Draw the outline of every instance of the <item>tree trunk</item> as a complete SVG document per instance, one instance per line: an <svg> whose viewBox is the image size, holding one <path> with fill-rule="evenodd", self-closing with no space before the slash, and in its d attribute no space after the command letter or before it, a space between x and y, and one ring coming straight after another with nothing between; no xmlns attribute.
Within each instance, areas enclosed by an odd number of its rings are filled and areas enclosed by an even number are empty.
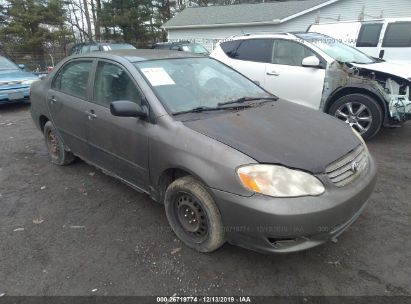
<svg viewBox="0 0 411 304"><path fill-rule="evenodd" d="M89 41L92 41L92 30L90 16L88 8L87 0L83 0L84 12L85 17L87 24L87 30L89 38Z"/></svg>
<svg viewBox="0 0 411 304"><path fill-rule="evenodd" d="M97 5L96 12L96 16L95 31L95 35L97 40L100 41L101 39L101 4L101 0L96 0L96 7Z"/></svg>

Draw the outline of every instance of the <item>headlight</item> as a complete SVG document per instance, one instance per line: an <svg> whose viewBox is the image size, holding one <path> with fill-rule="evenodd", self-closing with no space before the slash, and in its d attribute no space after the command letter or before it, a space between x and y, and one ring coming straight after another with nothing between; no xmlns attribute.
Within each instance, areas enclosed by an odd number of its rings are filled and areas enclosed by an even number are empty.
<svg viewBox="0 0 411 304"><path fill-rule="evenodd" d="M241 182L245 188L254 192L275 197L287 197L310 196L314 196L322 194L325 190L324 186L320 180L310 174L301 171L289 169L285 167L274 165L268 165L258 164L256 165L249 165L238 168L237 173Z"/></svg>
<svg viewBox="0 0 411 304"><path fill-rule="evenodd" d="M29 85L30 85L35 82L41 80L39 79L28 79L30 80L26 80L22 81L22 84Z"/></svg>

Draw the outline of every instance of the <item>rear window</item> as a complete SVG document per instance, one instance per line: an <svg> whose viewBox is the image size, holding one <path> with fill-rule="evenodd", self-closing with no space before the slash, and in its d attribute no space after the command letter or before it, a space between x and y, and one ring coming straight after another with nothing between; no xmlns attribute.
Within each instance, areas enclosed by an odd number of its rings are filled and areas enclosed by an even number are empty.
<svg viewBox="0 0 411 304"><path fill-rule="evenodd" d="M235 40L231 41L227 41L220 44L220 46L224 52L225 52L228 57L234 58L235 54L236 51L241 42L241 40Z"/></svg>
<svg viewBox="0 0 411 304"><path fill-rule="evenodd" d="M91 69L92 65L92 61L86 60L78 60L67 63L57 74L52 83L52 88L58 91L74 96L84 99L88 98L87 97L87 89L89 76Z"/></svg>
<svg viewBox="0 0 411 304"><path fill-rule="evenodd" d="M395 23L390 23L387 28L383 42L382 47L411 47L411 22L397 22Z"/></svg>
<svg viewBox="0 0 411 304"><path fill-rule="evenodd" d="M235 55L235 59L257 62L263 62L268 63L271 61L271 57L273 44L273 40L269 39L251 39L249 40L243 40L237 50Z"/></svg>
<svg viewBox="0 0 411 304"><path fill-rule="evenodd" d="M378 44L381 31L383 24L381 23L376 23L372 24L363 24L361 27L356 46L359 47L376 47Z"/></svg>

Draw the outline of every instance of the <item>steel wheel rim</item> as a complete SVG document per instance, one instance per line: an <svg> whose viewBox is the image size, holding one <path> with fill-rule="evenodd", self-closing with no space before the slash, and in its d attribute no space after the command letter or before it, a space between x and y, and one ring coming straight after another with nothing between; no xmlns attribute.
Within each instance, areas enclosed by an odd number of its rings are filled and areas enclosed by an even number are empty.
<svg viewBox="0 0 411 304"><path fill-rule="evenodd" d="M372 117L371 109L362 103L358 102L347 102L339 107L335 113L335 117L347 123L358 132L362 134L366 133L370 128L373 120Z"/></svg>
<svg viewBox="0 0 411 304"><path fill-rule="evenodd" d="M207 237L208 233L208 223L207 216L202 206L197 199L197 198L190 194L185 192L179 192L175 198L174 207L174 212L176 216L177 221L180 227L189 238L193 241L197 243L201 242Z"/></svg>
<svg viewBox="0 0 411 304"><path fill-rule="evenodd" d="M56 135L51 131L49 131L47 137L48 148L51 156L56 159L59 157L59 153L60 151L58 139Z"/></svg>

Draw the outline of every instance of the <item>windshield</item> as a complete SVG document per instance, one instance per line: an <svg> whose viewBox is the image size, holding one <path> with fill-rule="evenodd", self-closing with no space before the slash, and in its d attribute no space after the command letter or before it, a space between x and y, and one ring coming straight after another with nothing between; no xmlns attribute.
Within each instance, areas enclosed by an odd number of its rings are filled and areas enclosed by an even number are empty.
<svg viewBox="0 0 411 304"><path fill-rule="evenodd" d="M359 51L354 48L342 43L335 39L327 36L315 34L303 34L299 36L305 40L315 45L316 46L328 55L336 60L341 62L356 63L365 64L374 63L375 60L363 53Z"/></svg>
<svg viewBox="0 0 411 304"><path fill-rule="evenodd" d="M189 44L191 45L186 45L182 46L183 51L195 53L200 54L207 54L209 53L207 49L205 49L202 45L198 44Z"/></svg>
<svg viewBox="0 0 411 304"><path fill-rule="evenodd" d="M110 44L110 45L111 50L115 50L132 49L136 49L135 47L129 44Z"/></svg>
<svg viewBox="0 0 411 304"><path fill-rule="evenodd" d="M12 62L4 57L0 57L0 70L18 70L18 67Z"/></svg>
<svg viewBox="0 0 411 304"><path fill-rule="evenodd" d="M244 97L257 98L269 98L273 96L266 92L254 83L225 65L213 59L207 58L186 58L182 59L172 59L147 61L135 63L135 65L145 77L152 87L155 93L167 110L169 112L173 113L192 110L199 107L216 108L220 107L222 103L239 99Z"/></svg>

